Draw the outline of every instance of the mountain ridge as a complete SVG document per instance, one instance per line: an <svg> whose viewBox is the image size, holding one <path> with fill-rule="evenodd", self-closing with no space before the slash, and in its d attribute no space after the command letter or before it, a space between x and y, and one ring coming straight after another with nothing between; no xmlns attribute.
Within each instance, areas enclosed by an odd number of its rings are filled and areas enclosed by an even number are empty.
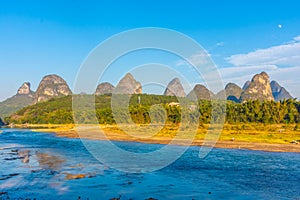
<svg viewBox="0 0 300 200"><path fill-rule="evenodd" d="M198 84L186 95L183 87L179 79L175 78L170 81L163 94L169 96L187 97L191 97L191 93L195 93L198 99L210 99L214 97L218 98L223 95L228 100L236 102L244 102L248 100L272 100L279 101L285 99L291 99L293 98L288 91L277 82L275 81L270 82L268 74L264 72L260 72L262 73L254 75L251 81L246 81L242 89L234 83L228 83L224 89L215 94L207 89L204 85ZM22 108L41 101L46 101L52 98L70 95L73 94L66 81L58 75L50 74L51 75L44 76L40 82L36 92L32 91L30 87L30 82L24 82L18 89L15 95L1 102L0 103L0 117L5 117ZM129 72L120 80L116 87L107 82L99 84L94 94L98 95L115 93L118 94L142 94L142 84L134 78Z"/></svg>
<svg viewBox="0 0 300 200"><path fill-rule="evenodd" d="M286 99L291 99L293 98L288 91L277 82L273 80L272 82L271 80L271 88L273 96L274 96L274 100L277 101L283 100Z"/></svg>
<svg viewBox="0 0 300 200"><path fill-rule="evenodd" d="M136 81L132 74L128 73L119 81L119 82L114 89L114 93L119 94L141 94L142 92L142 87L140 82Z"/></svg>
<svg viewBox="0 0 300 200"><path fill-rule="evenodd" d="M186 94L180 80L178 79L180 78L175 78L171 80L168 84L163 94L163 95L168 96L185 97L186 95Z"/></svg>
<svg viewBox="0 0 300 200"><path fill-rule="evenodd" d="M52 98L57 97L66 96L72 94L72 92L69 87L65 80L59 76L55 74L51 74L43 77L39 84L39 85L35 93L34 99L34 103L40 102L42 101L46 101Z"/></svg>
<svg viewBox="0 0 300 200"><path fill-rule="evenodd" d="M261 72L261 73L254 75L249 85L241 94L240 98L240 102L245 102L249 100L258 100L262 101L266 100L269 101L274 100L274 98L272 92L270 83L269 76L266 72Z"/></svg>

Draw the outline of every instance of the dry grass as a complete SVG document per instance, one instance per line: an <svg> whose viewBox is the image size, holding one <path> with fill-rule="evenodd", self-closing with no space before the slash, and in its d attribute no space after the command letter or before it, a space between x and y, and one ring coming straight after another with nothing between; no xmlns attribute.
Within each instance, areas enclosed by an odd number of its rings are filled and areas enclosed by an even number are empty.
<svg viewBox="0 0 300 200"><path fill-rule="evenodd" d="M101 140L140 141L138 142L157 143L161 143L166 144L173 140L178 144L186 145L185 141L192 140L194 145L201 145L206 137L217 138L218 134L220 133L218 140L219 147L234 148L246 148L267 150L266 149L272 151L273 147L266 144L286 145L279 151L293 151L300 152L300 145L291 144L292 141L300 141L300 130L295 129L296 124L285 125L287 124L270 124L266 125L262 124L238 124L234 125L230 124L224 124L224 126L212 126L205 124L198 127L196 133L192 125L174 125L156 126L134 125L123 124L119 125L80 125L76 127L72 124L56 125L58 124L42 124L38 125L34 124L26 124L26 127L23 125L16 125L15 127L21 128L29 128L35 131L44 132L55 132L59 137L83 138ZM277 150L280 147L276 146ZM293 150L289 150L290 147Z"/></svg>
<svg viewBox="0 0 300 200"><path fill-rule="evenodd" d="M152 126L136 125L128 125L124 124L120 125L80 125L76 127L72 124L27 124L25 125L14 125L18 128L27 128L42 132L67 132L79 130L89 132L96 132L100 128L106 135L112 134L127 135L139 138L159 138L157 137L166 138L174 138L179 132L182 139L187 139L194 136L195 131L192 127L186 126L179 127L179 125ZM228 141L259 142L266 143L287 144L300 139L300 130L295 130L295 124L270 124L266 125L262 124L240 124L234 125L230 124L226 124L222 127L216 128L221 131L219 141ZM214 129L209 125L205 124L198 127L198 128L194 138L199 140L204 139L209 129Z"/></svg>

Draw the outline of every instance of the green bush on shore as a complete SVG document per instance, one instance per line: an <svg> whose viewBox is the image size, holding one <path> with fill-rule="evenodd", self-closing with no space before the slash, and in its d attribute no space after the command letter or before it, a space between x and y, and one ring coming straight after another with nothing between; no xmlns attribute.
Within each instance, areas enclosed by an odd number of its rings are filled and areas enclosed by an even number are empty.
<svg viewBox="0 0 300 200"><path fill-rule="evenodd" d="M187 117L189 121L204 124L210 123L211 119L212 108L215 114L213 119L215 122L222 121L222 112L226 112L226 115L225 122L229 124L237 124L241 123L246 124L250 123L277 124L281 123L286 124L297 124L300 120L300 102L292 99L279 102L269 101L259 102L261 101L250 101L243 103L235 103L231 101L226 101L226 111L224 107L216 101L212 107L212 102L213 101L203 100L198 101L198 111L192 109L188 106L190 101L185 98L180 98L181 106L169 104L172 102L178 102L178 98L167 96L141 94L143 95L131 95L128 107L123 107L120 103L120 107L114 105L113 112L111 108L111 95L103 95L95 97L95 111L82 103L82 112L78 113L76 118L81 123L93 123L95 114L97 119L100 124L116 124L116 118L118 122L127 123L131 120L138 124L159 123L172 123L179 123ZM67 97L58 98L43 102L23 108L3 120L7 123L24 124L24 123L35 124L69 124L74 123L72 108L72 96L65 96ZM153 105L159 105L166 111L162 112L159 108L154 108ZM241 130L248 127L244 125L240 127ZM154 112L151 120L151 114L150 110ZM188 113L188 115L181 116L182 113ZM298 125L296 125L294 130L298 130ZM122 101L122 94L120 98Z"/></svg>

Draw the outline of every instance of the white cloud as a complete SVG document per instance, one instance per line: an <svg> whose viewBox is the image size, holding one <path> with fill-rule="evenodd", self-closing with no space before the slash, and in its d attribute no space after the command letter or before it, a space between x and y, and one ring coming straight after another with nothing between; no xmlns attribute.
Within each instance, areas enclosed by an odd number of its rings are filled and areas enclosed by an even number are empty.
<svg viewBox="0 0 300 200"><path fill-rule="evenodd" d="M177 66L186 66L190 65L191 67L191 64L196 66L200 66L205 65L209 63L210 63L210 59L211 55L208 53L204 51L200 51L202 52L199 52L190 56L188 59L188 61L184 60L179 60L174 64Z"/></svg>
<svg viewBox="0 0 300 200"><path fill-rule="evenodd" d="M220 42L216 43L217 48L218 47L221 47L225 45L225 42Z"/></svg>
<svg viewBox="0 0 300 200"><path fill-rule="evenodd" d="M175 62L175 65L178 66L188 66L189 64L187 61L183 60L179 60Z"/></svg>
<svg viewBox="0 0 300 200"><path fill-rule="evenodd" d="M259 65L257 66L249 66L235 67L231 67L223 68L219 69L221 75L224 82L224 83L233 82L240 85L241 87L247 80L251 80L251 79L253 75L262 72L260 71L265 71L269 73L272 71L276 71L278 68L277 66L273 65L267 65L263 66Z"/></svg>
<svg viewBox="0 0 300 200"><path fill-rule="evenodd" d="M300 42L300 35L295 37L294 36L293 40L299 42Z"/></svg>
<svg viewBox="0 0 300 200"><path fill-rule="evenodd" d="M280 85L284 87L290 92L293 97L298 97L296 98L300 99L300 86L299 88L300 82L299 76L300 74L300 64L299 66L283 68L273 65L275 66L269 65L271 66L256 66L236 67L232 67L219 69L222 76L223 80L224 83L233 82L237 84L241 87L242 87L245 82L252 79L253 75L259 73L263 71L267 72L270 77L270 80L276 80Z"/></svg>
<svg viewBox="0 0 300 200"><path fill-rule="evenodd" d="M258 66L250 66L232 67L222 68L218 69L225 87L227 83L231 82L235 83L241 87L243 86L246 81L251 80L254 75L263 71L267 72L270 77L270 80L276 80L280 85L284 87L290 92L293 97L300 99L300 81L299 77L300 73L300 66L293 67L281 68L275 65L267 65L263 66L262 65ZM220 92L220 88L215 88L214 86L214 82L212 82L208 85L213 86L213 87L208 88L215 93ZM207 81L206 83L200 83L206 85L207 85ZM215 80L215 84L219 81ZM211 74L212 76L214 72L212 72ZM207 74L208 77L210 74Z"/></svg>
<svg viewBox="0 0 300 200"><path fill-rule="evenodd" d="M233 67L220 68L216 70L218 71L211 71L210 73L206 74L205 73L205 77L208 77L207 80L212 82L209 84L208 82L204 83L200 83L206 85L210 84L208 85L212 86L209 89L215 93L216 93L223 89L226 84L230 82L231 82L235 83L241 87L242 87L244 83L248 80L251 80L254 74L260 73L262 71L270 72L275 71L279 68L278 67L273 65L268 65L270 66L253 66ZM222 81L224 85L220 88L218 84L218 80L216 80L216 73L219 73L221 77Z"/></svg>
<svg viewBox="0 0 300 200"><path fill-rule="evenodd" d="M277 65L281 67L289 67L296 66L300 64L300 36L298 36L294 38L293 42L289 43L290 44L285 44L264 49L260 49L249 53L243 54L239 54L233 55L225 59L228 61L228 62L236 66L244 66L263 65Z"/></svg>
<svg viewBox="0 0 300 200"><path fill-rule="evenodd" d="M258 50L244 54L239 54L231 56L225 59L232 64L232 67L227 67L216 69L221 76L224 84L231 82L235 83L242 87L247 80L251 80L254 75L264 71L268 73L270 77L270 80L275 80L289 91L293 97L300 99L300 51L300 35L289 42L289 43ZM212 86L209 89L216 93L220 90L219 84L213 84L219 82L215 79L216 75L216 71L207 71L204 78L209 82L203 83L203 79L199 82L194 82ZM192 55L191 59L194 63L203 64L203 54ZM178 61L175 66L188 66L189 64L184 61Z"/></svg>

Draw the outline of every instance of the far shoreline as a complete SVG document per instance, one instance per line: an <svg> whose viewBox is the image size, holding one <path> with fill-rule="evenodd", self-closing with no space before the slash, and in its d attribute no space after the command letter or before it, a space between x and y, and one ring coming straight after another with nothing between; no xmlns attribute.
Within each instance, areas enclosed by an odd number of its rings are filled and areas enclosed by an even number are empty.
<svg viewBox="0 0 300 200"><path fill-rule="evenodd" d="M25 129L29 129L36 132L53 133L58 137L75 138L81 138L93 140L105 140L118 141L139 142L149 144L169 144L171 140L173 145L196 146L207 146L203 145L204 139L202 138L195 138L191 145L187 140L183 139L177 140L173 140L173 137L167 136L152 136L151 138L143 137L144 136L138 138L125 134L124 133L114 129L116 127L113 125L100 125L102 131L104 129L105 136L99 134L99 125L96 130L95 126L87 126L86 130L80 131L80 137L78 133L74 128L74 125L70 124L68 125L27 125L26 127L23 125L15 125L15 128ZM278 143L257 142L253 142L237 140L225 140L221 137L213 147L217 148L236 149L242 149L255 150L269 152L291 152L300 153L300 144Z"/></svg>
<svg viewBox="0 0 300 200"><path fill-rule="evenodd" d="M287 152L300 153L300 145L294 144L280 144L258 143L254 142L232 141L217 141L217 143L212 147L214 148L237 149L243 149L260 151L271 152ZM113 141L136 142L138 142L148 144L165 144L163 145L169 144L170 138L165 138L141 139L133 139L130 137L126 138L122 137L114 137L109 139L105 138L96 138L92 136L90 136L87 132L87 135L83 135L81 134L82 137L77 136L77 137L72 136L68 133L62 132L53 132L57 137L76 138L80 138L94 140L99 140L103 141L108 140ZM191 145L187 145L185 140L173 140L173 144L171 145L190 146L205 146L207 145L203 145L204 140L195 139L192 143ZM209 147L211 146L206 146Z"/></svg>

